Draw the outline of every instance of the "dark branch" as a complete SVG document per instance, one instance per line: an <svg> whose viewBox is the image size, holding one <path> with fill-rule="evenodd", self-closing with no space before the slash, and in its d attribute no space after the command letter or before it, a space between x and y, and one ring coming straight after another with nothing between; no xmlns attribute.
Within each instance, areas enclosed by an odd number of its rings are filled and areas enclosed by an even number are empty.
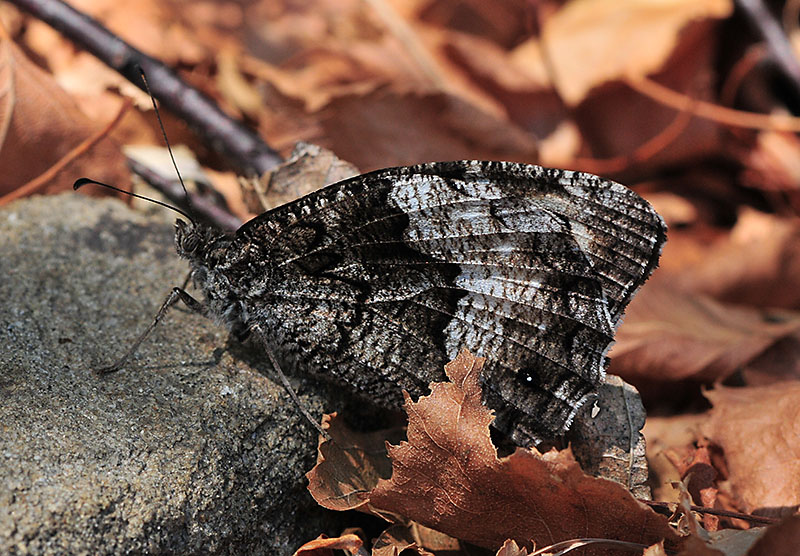
<svg viewBox="0 0 800 556"><path fill-rule="evenodd" d="M238 171L246 175L261 175L282 161L280 155L266 144L257 134L238 121L224 114L213 100L198 90L185 83L176 73L162 63L127 44L93 19L58 0L11 0L15 5L52 26L76 44L94 55L133 83L144 90L139 68L146 72L154 96L171 112L192 127L209 147L223 154Z"/></svg>
<svg viewBox="0 0 800 556"><path fill-rule="evenodd" d="M149 184L162 193L174 203L181 206L186 206L187 195L191 196L191 206L194 213L200 218L213 224L218 228L228 231L236 230L243 223L225 208L218 205L212 200L205 196L201 196L190 192L186 193L179 182L165 178L144 165L129 157L127 163L131 170Z"/></svg>
<svg viewBox="0 0 800 556"><path fill-rule="evenodd" d="M735 4L750 23L752 27L756 29L766 43L772 59L791 84L796 98L800 101L800 63L796 57L792 47L781 26L761 0L736 0Z"/></svg>

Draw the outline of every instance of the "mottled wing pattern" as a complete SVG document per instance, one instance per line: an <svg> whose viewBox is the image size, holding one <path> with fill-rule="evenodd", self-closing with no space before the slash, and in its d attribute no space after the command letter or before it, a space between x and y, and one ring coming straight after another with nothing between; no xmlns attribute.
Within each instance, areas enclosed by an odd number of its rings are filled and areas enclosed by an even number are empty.
<svg viewBox="0 0 800 556"><path fill-rule="evenodd" d="M486 403L497 412L496 426L520 444L535 443L561 433L604 375L605 355L625 306L655 267L665 235L664 223L647 202L625 187L591 175L515 163L466 161L381 170L344 181L258 217L238 231L231 252L242 254L230 265L248 269L242 276L259 276L239 291L246 315L277 335L272 340L285 359L348 384L381 405L398 406L403 388L415 395L426 392L429 381L443 379L443 365L465 347L487 359L483 377ZM252 272L256 260L268 261L265 267Z"/></svg>

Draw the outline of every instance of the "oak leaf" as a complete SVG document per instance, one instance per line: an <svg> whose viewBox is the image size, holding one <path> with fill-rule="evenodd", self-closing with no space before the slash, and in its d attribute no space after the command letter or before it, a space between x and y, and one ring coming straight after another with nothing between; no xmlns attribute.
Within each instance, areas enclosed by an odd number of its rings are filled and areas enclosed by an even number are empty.
<svg viewBox="0 0 800 556"><path fill-rule="evenodd" d="M560 541L584 537L596 537L651 544L663 538L673 544L678 540L665 519L637 501L619 484L585 475L568 450L543 454L534 450L518 449L510 456L499 459L489 436L489 426L494 414L481 403L480 372L484 360L463 352L445 368L451 383L433 383L430 394L415 402L407 399L405 408L409 416L408 441L389 448L393 471L391 480L381 480L369 496L370 504L377 508L401 515L465 541L496 550L509 538L526 547L548 545ZM592 554L607 554L600 549L592 549Z"/></svg>

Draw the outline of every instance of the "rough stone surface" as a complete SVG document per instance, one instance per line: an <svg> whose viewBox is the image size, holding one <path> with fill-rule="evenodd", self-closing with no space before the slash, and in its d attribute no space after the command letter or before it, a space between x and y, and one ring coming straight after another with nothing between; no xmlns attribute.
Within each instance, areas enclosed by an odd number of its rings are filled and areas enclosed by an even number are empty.
<svg viewBox="0 0 800 556"><path fill-rule="evenodd" d="M271 381L269 367L254 368L240 360L258 361L256 353L226 348L227 331L188 311L175 309L142 346L133 363L117 374L100 377L91 371L114 360L147 325L172 285L181 285L188 266L173 253L171 228L161 208L147 215L131 211L118 201L64 195L20 201L0 211L0 516L0 553L103 554L132 552L289 554L303 542L330 530L333 517L317 507L305 490L304 473L314 464L316 437L279 385ZM328 390L310 380L294 380L299 394L313 414L321 414Z"/></svg>

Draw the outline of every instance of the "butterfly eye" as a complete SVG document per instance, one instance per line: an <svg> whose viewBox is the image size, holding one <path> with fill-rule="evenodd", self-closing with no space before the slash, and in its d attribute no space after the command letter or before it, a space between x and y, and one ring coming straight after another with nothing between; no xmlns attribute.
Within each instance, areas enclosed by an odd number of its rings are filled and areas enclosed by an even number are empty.
<svg viewBox="0 0 800 556"><path fill-rule="evenodd" d="M183 243L183 250L190 253L195 251L198 247L200 243L199 237L195 234L190 234L184 238Z"/></svg>

